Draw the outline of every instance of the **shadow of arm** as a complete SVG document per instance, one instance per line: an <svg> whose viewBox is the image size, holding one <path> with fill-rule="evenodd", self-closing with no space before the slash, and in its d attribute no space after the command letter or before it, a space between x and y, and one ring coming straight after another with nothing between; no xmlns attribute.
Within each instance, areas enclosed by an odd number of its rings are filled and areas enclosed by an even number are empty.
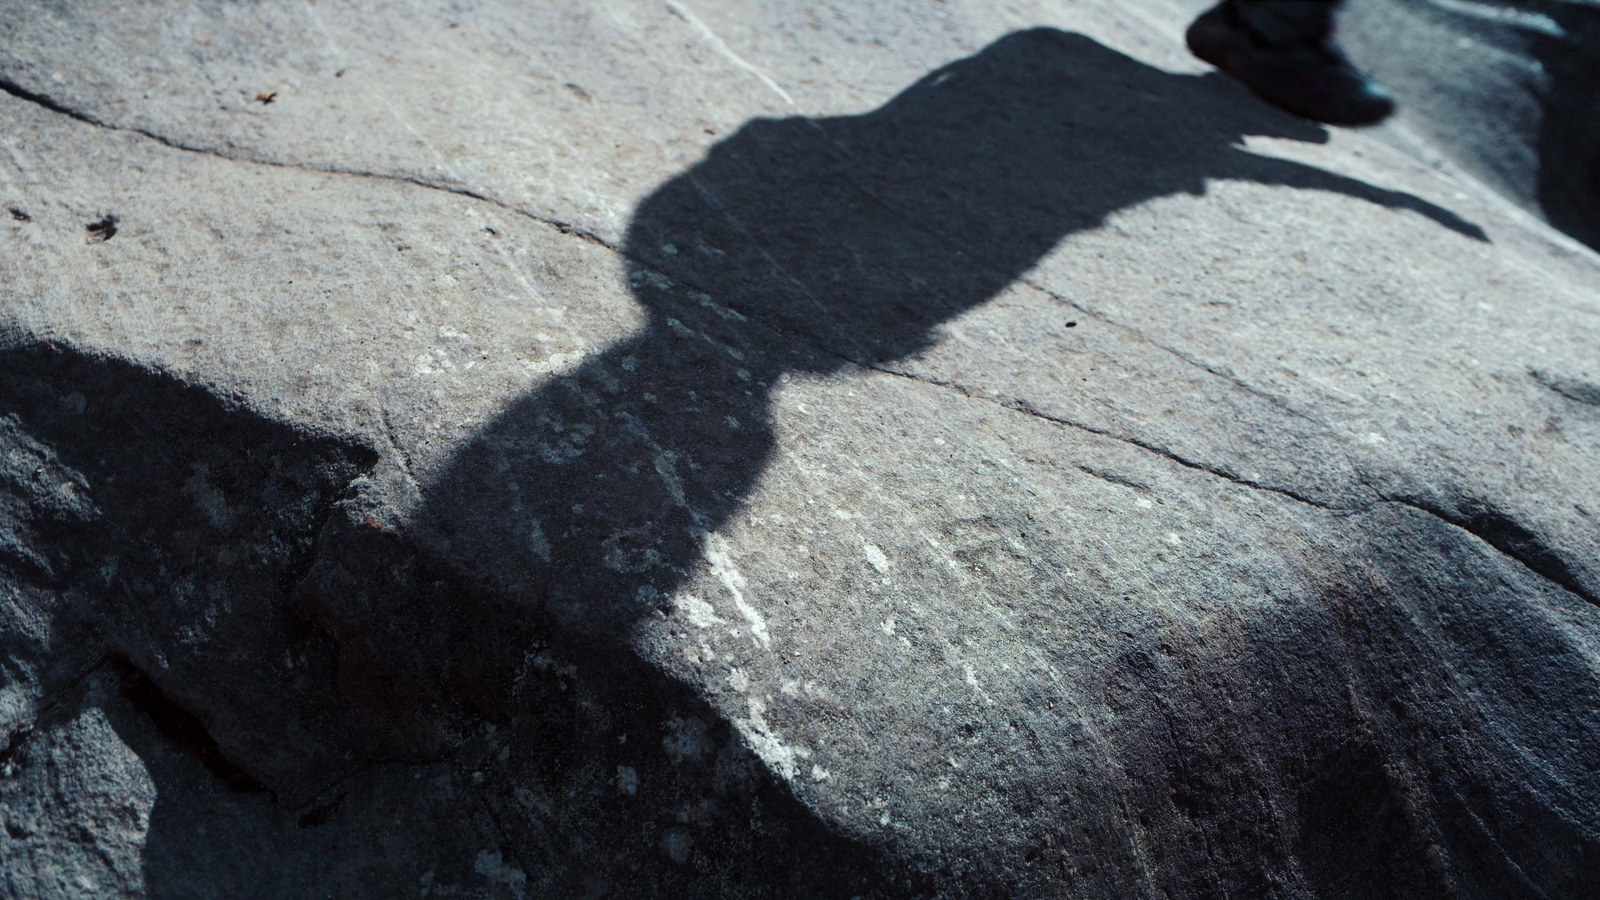
<svg viewBox="0 0 1600 900"><path fill-rule="evenodd" d="M1295 162L1267 157L1243 151L1235 151L1236 165L1219 177L1254 181L1259 183L1342 194L1393 209L1410 210L1426 217L1449 229L1472 239L1487 243L1491 240L1481 227L1449 210L1409 193L1380 188L1359 180Z"/></svg>

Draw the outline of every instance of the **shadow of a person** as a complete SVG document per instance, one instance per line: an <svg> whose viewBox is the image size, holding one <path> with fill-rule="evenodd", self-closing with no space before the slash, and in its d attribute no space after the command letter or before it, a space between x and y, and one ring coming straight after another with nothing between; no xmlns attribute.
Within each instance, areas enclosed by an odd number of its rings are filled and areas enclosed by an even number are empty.
<svg viewBox="0 0 1600 900"><path fill-rule="evenodd" d="M623 764L654 785L651 795L689 802L705 789L674 765L632 754L669 743L662 721L720 718L696 692L652 669L629 645L636 621L668 606L676 590L717 551L712 538L753 492L777 446L769 402L785 378L826 376L848 366L885 366L933 346L938 326L996 296L1072 233L1094 227L1115 210L1176 193L1201 194L1208 179L1235 179L1335 192L1422 215L1471 238L1484 239L1477 227L1419 198L1242 149L1247 133L1325 141L1327 132L1265 106L1219 75L1175 75L1144 65L1081 35L1037 29L1013 35L925 77L881 108L858 116L753 121L714 147L703 161L658 188L636 210L623 247L632 292L647 313L646 326L512 403L421 485L422 503L394 537L353 502L338 527L327 530L297 598L339 646L339 683L348 707L328 745L347 760L414 756L485 717L509 726L522 754L553 774L551 796L586 797L570 815L598 823L642 822L640 811L605 806L604 774ZM529 665L546 674L568 664L581 673L576 701L562 684L530 690ZM791 796L768 820L810 821ZM583 726L578 709L608 709L602 730ZM819 837L819 858L842 858L840 849ZM727 850L756 869L776 863ZM607 728L635 735L622 746Z"/></svg>
<svg viewBox="0 0 1600 900"><path fill-rule="evenodd" d="M689 844L675 841L682 804L704 800L704 783L750 783L759 803L722 815L721 865L752 883L792 884L773 867L854 886L874 870L790 798L760 786L705 700L618 650L635 618L662 604L705 557L706 543L751 494L776 445L767 402L782 378L889 364L931 346L937 326L997 295L1067 236L1131 205L1228 178L1338 192L1418 214L1479 239L1475 227L1417 198L1242 150L1245 133L1319 140L1325 132L1263 106L1218 76L1169 75L1076 35L1041 29L1012 35L923 79L880 109L859 116L751 122L639 205L623 249L647 326L510 406L425 485L408 543L338 490L373 465L373 452L299 434L169 377L52 346L0 349L0 414L0 443L15 450L0 478L30 530L12 543L60 548L59 558L0 553L0 574L59 607L49 633L70 636L60 651L25 634L6 651L68 683L87 667L123 669L126 699L231 786L272 794L283 829L349 828L388 841L358 797L341 813L342 791L378 790L350 776L375 760L449 763L492 773L481 797L520 796L542 778L564 812L522 829L524 866L564 897L599 871L557 833L581 819L593 847L632 846L606 877L663 888L663 852L705 896L731 895L681 864ZM178 791L163 783L146 845L146 876L157 892L238 855L230 835L206 832ZM484 717L511 725L532 774L513 784L480 764L496 746L481 736ZM561 642L554 657L589 653L591 676L574 690L534 641ZM656 805L647 816L625 787L643 778ZM861 891L821 887L795 894L846 897ZM669 713L684 731L658 741Z"/></svg>
<svg viewBox="0 0 1600 900"><path fill-rule="evenodd" d="M648 313L648 326L512 405L468 444L443 474L425 486L421 524L443 538L456 564L541 607L572 635L603 639L625 633L630 620L660 603L701 559L705 538L733 515L758 480L774 447L767 398L785 374L825 375L845 365L878 366L930 347L937 326L990 299L1032 267L1066 235L1094 227L1114 211L1168 194L1204 192L1206 179L1238 179L1334 192L1422 214L1458 232L1484 240L1478 228L1419 198L1242 149L1246 133L1325 141L1323 129L1266 108L1217 75L1174 75L1145 65L1081 35L1041 29L1012 34L925 77L881 108L859 116L754 120L714 147L703 161L665 184L639 205L625 240L631 288Z"/></svg>

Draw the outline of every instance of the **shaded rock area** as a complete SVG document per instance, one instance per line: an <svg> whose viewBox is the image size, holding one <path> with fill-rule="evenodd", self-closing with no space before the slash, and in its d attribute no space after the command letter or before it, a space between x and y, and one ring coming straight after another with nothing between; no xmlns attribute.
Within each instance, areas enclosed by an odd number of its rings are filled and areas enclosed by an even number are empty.
<svg viewBox="0 0 1600 900"><path fill-rule="evenodd" d="M878 880L865 854L833 840L754 771L756 761L694 697L614 653L586 655L585 677L515 608L465 597L468 589L435 570L358 501L375 455L366 448L296 431L172 377L52 344L22 344L0 357L5 436L8 721L32 723L10 733L4 761L8 891L17 897L125 892L166 896L383 894L488 879L513 892L569 897L589 891L687 896L860 893ZM269 879L231 854L254 840L299 859ZM501 847L500 806L523 826ZM225 828L222 846L189 844L209 827ZM462 863L458 872L437 866L432 856L448 846ZM351 610L368 596L390 605ZM335 832L309 840L296 829Z"/></svg>
<svg viewBox="0 0 1600 900"><path fill-rule="evenodd" d="M1589 897L1600 862L1600 259L1497 198L1370 135L1327 130L1268 108L1182 51L1191 2L813 5L783 2L404 3L387 7L264 3L0 5L0 449L0 853L5 897Z"/></svg>
<svg viewBox="0 0 1600 900"><path fill-rule="evenodd" d="M1356 0L1342 17L1341 37L1366 67L1392 88L1402 102L1402 117L1434 146L1495 189L1544 217L1553 225L1594 247L1600 247L1600 3L1582 0Z"/></svg>

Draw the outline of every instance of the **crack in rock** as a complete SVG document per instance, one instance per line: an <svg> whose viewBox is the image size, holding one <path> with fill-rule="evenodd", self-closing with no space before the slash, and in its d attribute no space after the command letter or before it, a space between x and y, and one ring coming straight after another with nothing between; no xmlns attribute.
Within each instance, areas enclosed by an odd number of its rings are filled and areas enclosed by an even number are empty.
<svg viewBox="0 0 1600 900"><path fill-rule="evenodd" d="M1005 409L1055 424L1124 443L1192 470L1203 472L1243 487L1277 495L1329 512L1352 513L1364 511L1367 507L1333 505L1292 490L1247 479L1219 466L1189 459L1169 449L1148 441L1081 422L1052 415L1039 410L1026 400L1019 398L1008 400L991 396L957 383L873 365L862 365L867 369L928 385L949 389L969 398L990 403ZM1100 473L1088 472L1096 477L1105 478Z"/></svg>
<svg viewBox="0 0 1600 900"><path fill-rule="evenodd" d="M118 679L121 692L135 710L146 716L162 734L190 751L212 775L232 790L243 793L269 792L267 787L226 756L200 718L174 701L146 674L125 657L119 655L112 657L109 664Z"/></svg>
<svg viewBox="0 0 1600 900"><path fill-rule="evenodd" d="M1591 406L1600 407L1600 385L1577 378L1555 375L1544 370L1532 369L1529 374L1542 386L1559 395L1575 402Z"/></svg>
<svg viewBox="0 0 1600 900"><path fill-rule="evenodd" d="M1472 499L1464 501L1458 509L1448 509L1432 500L1415 497L1392 496L1383 498L1387 502L1409 507L1465 531L1523 565L1530 572L1596 606L1600 606L1600 597L1585 586L1566 560L1542 538L1512 517L1482 500Z"/></svg>
<svg viewBox="0 0 1600 900"><path fill-rule="evenodd" d="M210 147L186 143L146 129L108 122L84 112L70 108L48 96L24 88L12 81L0 77L0 92L84 124L107 130L137 135L174 150L197 154L231 162L314 173L395 182L464 197L491 205L555 229L560 232L619 253L615 244L598 235L571 222L540 215L529 210L460 185L443 184L418 177L329 165L322 166L301 162L279 160L250 156L235 156ZM95 232L108 238L116 231L113 227Z"/></svg>

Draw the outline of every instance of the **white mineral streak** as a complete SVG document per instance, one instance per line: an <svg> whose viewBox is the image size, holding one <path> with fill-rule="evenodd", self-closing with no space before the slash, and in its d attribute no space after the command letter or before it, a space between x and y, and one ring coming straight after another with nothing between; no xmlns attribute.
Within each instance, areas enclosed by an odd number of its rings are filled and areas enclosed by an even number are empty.
<svg viewBox="0 0 1600 900"><path fill-rule="evenodd" d="M791 107L797 106L793 97L768 74L745 60L736 53L707 25L682 4L673 0L667 0L666 5L671 11L700 32L707 41L737 67L753 75L780 97Z"/></svg>
<svg viewBox="0 0 1600 900"><path fill-rule="evenodd" d="M726 622L716 615L715 608L709 603L695 594L687 592L681 592L673 597L673 606L693 625L698 628L709 628Z"/></svg>
<svg viewBox="0 0 1600 900"><path fill-rule="evenodd" d="M882 549L871 543L864 543L863 547L865 555L872 566L881 574L887 574L890 569L890 561Z"/></svg>
<svg viewBox="0 0 1600 900"><path fill-rule="evenodd" d="M712 571L719 579L732 597L735 607L748 624L752 635L765 648L770 648L771 641L766 622L757 609L749 603L744 594L747 581L733 564L729 546L724 538L719 535L708 535L705 554Z"/></svg>
<svg viewBox="0 0 1600 900"><path fill-rule="evenodd" d="M797 761L809 758L812 754L807 748L787 744L780 735L772 731L765 718L766 704L762 698L751 695L748 699L748 718L734 720L735 727L744 738L751 749L770 769L786 781L793 781L797 768Z"/></svg>

